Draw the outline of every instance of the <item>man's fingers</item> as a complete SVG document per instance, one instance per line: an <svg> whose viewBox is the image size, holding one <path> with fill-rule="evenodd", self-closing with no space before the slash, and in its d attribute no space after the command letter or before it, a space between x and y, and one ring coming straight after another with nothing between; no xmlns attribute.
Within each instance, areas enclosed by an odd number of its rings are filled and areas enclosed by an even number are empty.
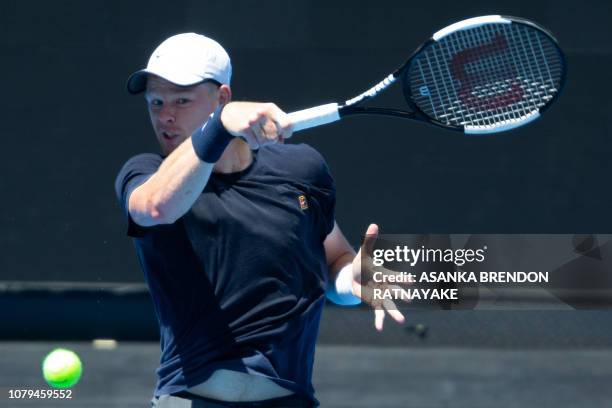
<svg viewBox="0 0 612 408"><path fill-rule="evenodd" d="M275 141L277 140L281 142L286 139L292 136L292 124L287 114L284 112L274 104L270 104L266 113L267 120L266 125L268 136L273 135Z"/></svg>
<svg viewBox="0 0 612 408"><path fill-rule="evenodd" d="M394 303L390 300L386 300L383 302L383 306L387 311L393 319L399 323L404 323L405 319L402 313L398 310L397 309Z"/></svg>
<svg viewBox="0 0 612 408"><path fill-rule="evenodd" d="M389 315L397 322L401 324L405 322L405 318L402 313L395 309L395 305L390 301L384 301L383 305ZM381 308L377 308L374 310L375 316L375 327L378 332L383 331L383 325L385 317L385 311Z"/></svg>
<svg viewBox="0 0 612 408"><path fill-rule="evenodd" d="M277 108L275 113L273 117L281 138L286 139L291 138L293 131L293 126L287 114L278 108Z"/></svg>
<svg viewBox="0 0 612 408"><path fill-rule="evenodd" d="M382 331L383 329L383 324L385 316L385 313L383 309L375 309L375 327L377 331Z"/></svg>
<svg viewBox="0 0 612 408"><path fill-rule="evenodd" d="M243 131L244 137L243 135L243 139L248 143L250 150L255 150L259 148L258 138L252 128L248 128Z"/></svg>
<svg viewBox="0 0 612 408"><path fill-rule="evenodd" d="M265 118L260 118L255 125L254 125L257 130L258 143L261 146L268 144L269 141L266 128L265 127Z"/></svg>
<svg viewBox="0 0 612 408"><path fill-rule="evenodd" d="M357 297L359 298L363 301L367 303L364 298L363 285L362 287L361 283L355 283L355 280L353 280L352 288L353 290L353 294Z"/></svg>
<svg viewBox="0 0 612 408"><path fill-rule="evenodd" d="M253 149L264 145L283 141L286 138L290 137L292 132L292 125L288 119L288 115L279 108L274 103L229 102L223 110L221 120L227 131L233 135L242 137L249 142L249 146Z"/></svg>
<svg viewBox="0 0 612 408"><path fill-rule="evenodd" d="M400 323L400 324L405 322L405 318L403 314L399 311L394 309L392 309L388 311L391 316L396 322Z"/></svg>
<svg viewBox="0 0 612 408"><path fill-rule="evenodd" d="M273 118L273 115L268 108L263 108L257 112L255 116L250 119L249 123L251 128L257 137L258 144L261 146L269 144L275 143L282 138L281 132Z"/></svg>
<svg viewBox="0 0 612 408"><path fill-rule="evenodd" d="M358 288L354 288L355 295L361 298L362 301L369 304L374 309L375 317L375 327L377 331L382 331L385 314L388 313L398 323L404 323L405 319L404 315L398 310L394 302L389 299L382 300L374 298L374 290L377 288L395 288L399 289L399 287L394 285L376 285L371 282L366 286L358 285Z"/></svg>
<svg viewBox="0 0 612 408"><path fill-rule="evenodd" d="M266 117L262 124L262 126L264 133L265 138L270 142L275 142L279 139L280 135L280 133L279 129L277 129L276 123L272 120Z"/></svg>
<svg viewBox="0 0 612 408"><path fill-rule="evenodd" d="M373 251L376 240L378 236L378 232L379 230L377 224L370 224L366 232L362 246L364 253L371 256Z"/></svg>
<svg viewBox="0 0 612 408"><path fill-rule="evenodd" d="M266 134L266 130L264 126L265 121L265 117L256 116L252 118L249 122L251 131L255 138L255 140L259 148L260 147L269 144L269 140Z"/></svg>
<svg viewBox="0 0 612 408"><path fill-rule="evenodd" d="M378 231L379 229L377 224L372 223L372 224L369 225L366 231L366 235L378 235Z"/></svg>
<svg viewBox="0 0 612 408"><path fill-rule="evenodd" d="M392 284L388 284L386 287L389 289L394 290L397 292L395 293L400 293L400 291L404 291L407 290L403 288L398 285ZM407 303L411 303L411 299L407 296L401 296L401 300L402 300Z"/></svg>
<svg viewBox="0 0 612 408"><path fill-rule="evenodd" d="M381 272L389 281L391 277L395 278L397 283L406 286L411 286L415 284L417 278L416 276L410 281L407 280L407 276L402 272L395 271L382 267L375 267L374 272Z"/></svg>

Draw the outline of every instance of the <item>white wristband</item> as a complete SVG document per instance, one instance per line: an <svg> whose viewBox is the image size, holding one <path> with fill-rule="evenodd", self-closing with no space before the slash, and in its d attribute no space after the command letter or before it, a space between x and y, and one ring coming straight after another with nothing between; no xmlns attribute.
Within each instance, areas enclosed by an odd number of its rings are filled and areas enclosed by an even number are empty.
<svg viewBox="0 0 612 408"><path fill-rule="evenodd" d="M340 270L334 282L330 280L326 294L328 299L337 304L342 305L353 305L360 304L362 300L353 294L352 288L353 276L353 267L352 263L349 263Z"/></svg>

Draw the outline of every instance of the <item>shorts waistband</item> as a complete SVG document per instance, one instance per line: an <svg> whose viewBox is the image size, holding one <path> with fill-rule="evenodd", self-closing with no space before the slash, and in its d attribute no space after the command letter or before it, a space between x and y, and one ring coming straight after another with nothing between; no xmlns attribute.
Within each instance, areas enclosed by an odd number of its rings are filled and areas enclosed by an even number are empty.
<svg viewBox="0 0 612 408"><path fill-rule="evenodd" d="M278 408L312 408L316 406L313 403L304 398L294 394L288 396L257 401L241 402L225 401L217 400L192 394L186 391L182 391L171 395L164 395L152 401L152 407L157 408L221 408L225 407L248 408L261 408L265 407Z"/></svg>

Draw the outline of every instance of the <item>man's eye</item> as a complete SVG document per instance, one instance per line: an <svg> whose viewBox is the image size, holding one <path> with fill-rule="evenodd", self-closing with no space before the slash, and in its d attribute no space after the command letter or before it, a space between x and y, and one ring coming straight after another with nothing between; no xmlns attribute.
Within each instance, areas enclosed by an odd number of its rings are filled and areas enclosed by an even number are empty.
<svg viewBox="0 0 612 408"><path fill-rule="evenodd" d="M161 100L157 99L154 99L150 101L150 104L153 106L161 106L163 104Z"/></svg>
<svg viewBox="0 0 612 408"><path fill-rule="evenodd" d="M189 99L185 98L180 98L178 99L177 100L177 104L181 105L184 104L188 103L189 101Z"/></svg>

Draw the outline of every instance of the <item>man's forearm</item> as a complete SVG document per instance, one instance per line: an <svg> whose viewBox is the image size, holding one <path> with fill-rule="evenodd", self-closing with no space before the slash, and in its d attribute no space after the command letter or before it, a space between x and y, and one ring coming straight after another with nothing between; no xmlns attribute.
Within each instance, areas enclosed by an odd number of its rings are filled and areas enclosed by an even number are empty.
<svg viewBox="0 0 612 408"><path fill-rule="evenodd" d="M201 193L210 178L214 164L203 162L195 153L191 140L187 139L180 145L166 158L156 173L142 186L148 197L149 213L163 223L172 223L187 212Z"/></svg>
<svg viewBox="0 0 612 408"><path fill-rule="evenodd" d="M338 225L335 223L333 229L324 242L329 273L328 286L326 292L328 299L337 304L348 305L352 305L360 303L360 299L353 295L353 261L356 254L342 233Z"/></svg>
<svg viewBox="0 0 612 408"><path fill-rule="evenodd" d="M221 108L219 108L204 127L199 129L174 150L164 161L156 172L144 183L133 192L129 202L130 213L137 223L144 226L173 223L190 209L208 182L215 163L233 138L225 129L220 120Z"/></svg>
<svg viewBox="0 0 612 408"><path fill-rule="evenodd" d="M334 260L332 264L328 266L329 268L329 276L330 280L335 280L340 270L348 264L352 264L353 259L356 255L355 251L351 248L339 256L336 260Z"/></svg>

